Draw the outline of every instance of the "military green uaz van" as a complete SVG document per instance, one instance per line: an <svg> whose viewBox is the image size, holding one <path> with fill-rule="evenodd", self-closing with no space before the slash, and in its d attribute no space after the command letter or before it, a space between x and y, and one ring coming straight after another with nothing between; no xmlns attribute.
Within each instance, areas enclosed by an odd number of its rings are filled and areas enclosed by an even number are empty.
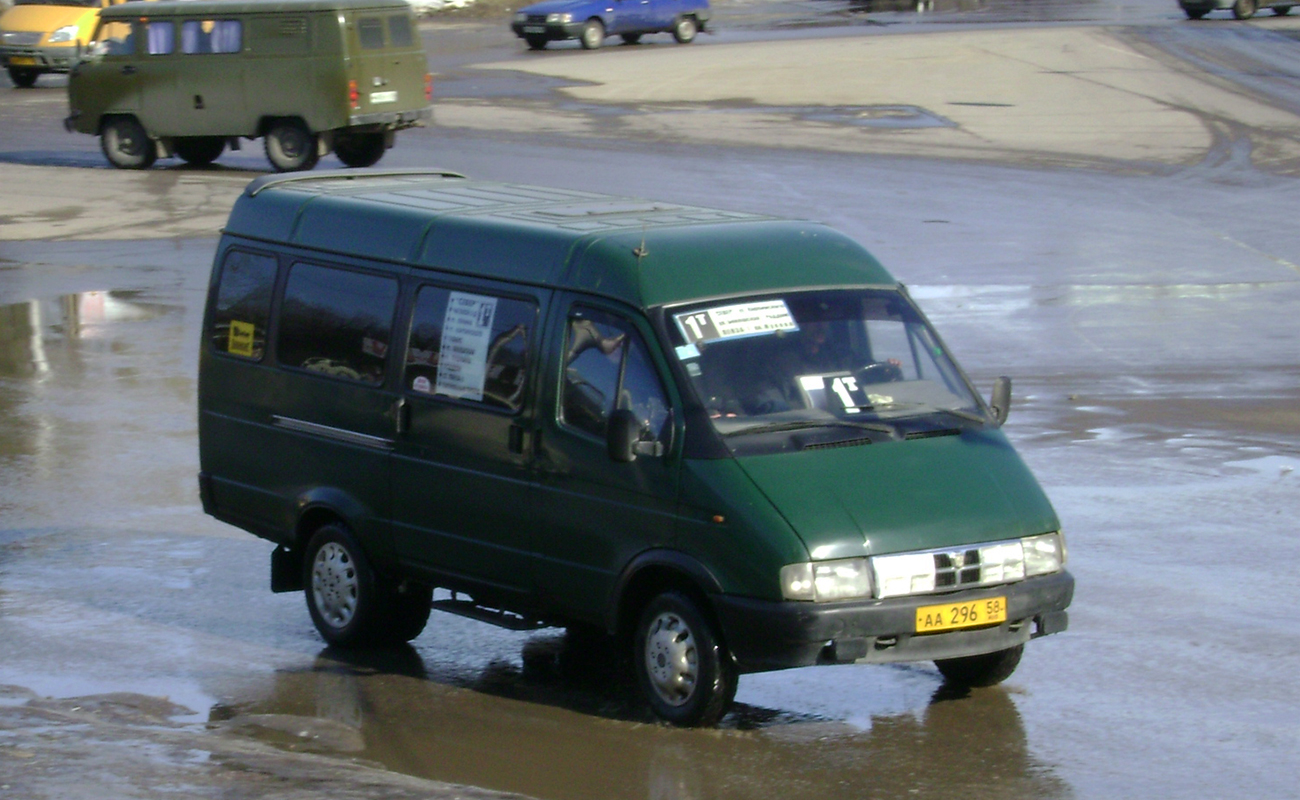
<svg viewBox="0 0 1300 800"><path fill-rule="evenodd" d="M999 380L990 405L981 399L904 287L855 241L816 223L583 192L476 181L445 172L369 172L259 178L237 200L217 248L203 327L199 373L200 488L205 512L272 541L271 589L304 590L310 615L326 641L343 647L403 642L419 635L432 607L519 629L560 626L621 641L654 714L679 725L713 724L727 711L742 673L818 664L932 661L953 685L991 685L1010 676L1031 638L1064 631L1074 586L1057 515L1000 428L1010 403L1009 381Z"/></svg>
<svg viewBox="0 0 1300 800"><path fill-rule="evenodd" d="M348 167L373 166L394 142L395 132L431 120L432 79L410 6L402 0L175 0L105 7L87 53L71 73L68 86L70 113L65 128L99 136L105 157L117 168L149 168L157 157L175 155L192 164L206 164L218 158L227 146L238 149L241 139L264 138L266 157L277 171L310 170L322 155L332 152Z"/></svg>

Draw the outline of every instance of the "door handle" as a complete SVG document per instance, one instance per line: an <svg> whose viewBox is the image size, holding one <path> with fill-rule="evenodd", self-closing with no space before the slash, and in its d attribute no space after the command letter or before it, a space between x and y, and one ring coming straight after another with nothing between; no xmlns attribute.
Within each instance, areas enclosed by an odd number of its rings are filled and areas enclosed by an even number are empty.
<svg viewBox="0 0 1300 800"><path fill-rule="evenodd" d="M409 430L410 424L410 416L408 403L405 397L398 397L394 402L391 411L395 424L395 429L397 434L404 434Z"/></svg>
<svg viewBox="0 0 1300 800"><path fill-rule="evenodd" d="M524 454L528 440L528 432L523 426L518 423L512 423L509 428L508 437L508 448L510 452L517 454Z"/></svg>
<svg viewBox="0 0 1300 800"><path fill-rule="evenodd" d="M132 75L137 72L137 68L133 65L128 64L121 68L121 73L125 75Z"/></svg>

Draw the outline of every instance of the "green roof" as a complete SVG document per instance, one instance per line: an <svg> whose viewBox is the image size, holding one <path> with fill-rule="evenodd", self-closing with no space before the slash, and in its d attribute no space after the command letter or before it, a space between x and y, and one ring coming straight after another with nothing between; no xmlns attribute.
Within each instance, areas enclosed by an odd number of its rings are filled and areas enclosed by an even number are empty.
<svg viewBox="0 0 1300 800"><path fill-rule="evenodd" d="M351 171L311 175L269 176L252 182L235 204L225 230L229 234L409 265L601 294L642 308L694 299L813 286L892 285L896 281L864 248L844 235L819 223L579 191L472 180L450 172L414 171Z"/></svg>
<svg viewBox="0 0 1300 800"><path fill-rule="evenodd" d="M261 13L297 13L313 11L334 11L354 9L393 8L406 10L410 6L403 0L161 0L157 2L143 2L139 0L132 0L101 10L100 17L108 19L173 16L200 17L218 16L226 14Z"/></svg>

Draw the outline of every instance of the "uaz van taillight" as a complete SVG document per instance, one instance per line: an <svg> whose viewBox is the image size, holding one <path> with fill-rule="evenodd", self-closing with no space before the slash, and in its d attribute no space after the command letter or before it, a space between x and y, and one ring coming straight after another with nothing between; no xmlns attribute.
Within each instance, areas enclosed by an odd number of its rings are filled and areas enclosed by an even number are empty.
<svg viewBox="0 0 1300 800"><path fill-rule="evenodd" d="M427 102L432 102L433 92L433 77L431 73L426 73L424 81L424 93Z"/></svg>
<svg viewBox="0 0 1300 800"><path fill-rule="evenodd" d="M355 80L350 80L348 84L348 93L350 104L353 109L359 109L359 91Z"/></svg>

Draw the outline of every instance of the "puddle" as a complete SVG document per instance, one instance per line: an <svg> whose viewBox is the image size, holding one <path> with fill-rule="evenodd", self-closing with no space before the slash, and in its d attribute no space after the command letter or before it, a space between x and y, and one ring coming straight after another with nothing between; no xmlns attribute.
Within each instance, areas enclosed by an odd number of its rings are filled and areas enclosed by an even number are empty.
<svg viewBox="0 0 1300 800"><path fill-rule="evenodd" d="M176 309L171 306L147 301L139 291L90 291L64 295L51 300L35 300L0 306L0 375L17 376L38 376L52 371L50 347L56 344L106 339L115 324L153 320Z"/></svg>

